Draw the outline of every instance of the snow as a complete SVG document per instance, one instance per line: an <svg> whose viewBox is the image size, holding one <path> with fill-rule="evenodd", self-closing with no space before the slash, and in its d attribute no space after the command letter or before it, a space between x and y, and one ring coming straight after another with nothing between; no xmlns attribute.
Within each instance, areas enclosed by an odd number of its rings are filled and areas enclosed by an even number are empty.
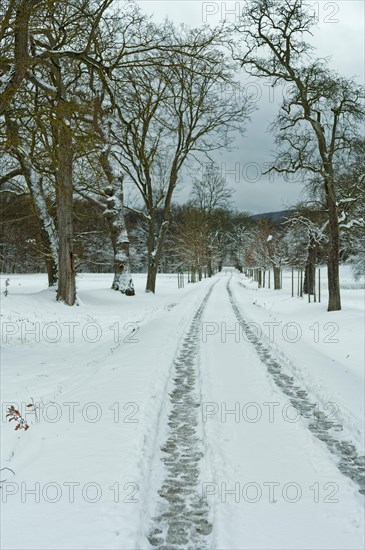
<svg viewBox="0 0 365 550"><path fill-rule="evenodd" d="M290 418L296 418L292 407L288 408L288 399L272 384L250 343L232 333L237 323L226 295L222 292L207 307L206 322L217 319L216 311L220 312L221 325L218 334L209 338L202 348L203 403L205 403L207 444L209 450L212 473L206 475L208 501L213 511L213 548L228 549L361 548L362 512L361 499L357 497L351 483L340 475L335 465L328 460L327 451L310 435L301 420L291 423ZM244 294L236 283L234 295L237 300ZM332 489L336 492L333 503L325 502Z"/></svg>
<svg viewBox="0 0 365 550"><path fill-rule="evenodd" d="M190 286L178 292L176 275L164 276L159 295L143 293L145 277L135 276L137 297L126 297L109 289L112 275L79 275L77 282L80 306L71 309L54 302L54 293L47 290L38 291L47 284L45 275L11 276L9 290L2 309L2 323L16 323L20 328L4 347L2 359L2 401L20 404L33 398L40 406L40 423L34 422L26 433L19 434L9 425L3 426L1 467L10 467L16 474L10 481L17 483L20 492L3 505L3 546L9 548L133 548L145 513L143 494L148 491L146 463L154 445L153 435L161 407L161 399L176 345L183 332L195 302L201 298L205 285ZM49 503L43 500L35 504L30 496L21 504L21 483L33 488L36 481L41 484L56 483L62 491L59 502ZM85 501L81 491L89 483L97 483L102 493L101 501L94 504ZM56 343L47 342L54 337L51 331L42 333L48 322L58 323L63 337ZM79 490L75 491L75 503L69 504L67 482L80 483ZM39 322L42 329L39 344L25 331L32 328ZM69 342L67 323L76 323L74 342ZM135 486L126 484L138 484L137 503L129 502ZM120 493L119 503L114 502L115 490L109 488L119 483ZM20 503L22 507L22 529L17 528ZM95 324L102 333L99 341L92 343L96 335ZM93 418L101 409L102 415L99 422L87 421ZM59 410L61 415L59 422L51 422ZM2 325L2 338L10 325ZM74 408L74 423L70 420ZM149 329L142 333L144 324ZM22 331L25 341L21 344Z"/></svg>
<svg viewBox="0 0 365 550"><path fill-rule="evenodd" d="M10 64L6 73L1 76L0 81L0 94L4 93L4 92L9 84L14 75L14 68L15 68L13 64Z"/></svg>
<svg viewBox="0 0 365 550"><path fill-rule="evenodd" d="M363 356L364 290L354 281L347 266L343 268L343 312L326 313L326 288L322 289L322 304L308 304L305 299L291 298L290 273L284 273L284 290L256 289L256 284L228 268L215 278L177 290L177 274L158 275L156 295L144 292L146 275L133 275L137 296L127 297L110 289L112 274L82 274L77 276L78 307L69 308L55 301L55 292L46 289L46 274L23 275L11 274L3 277L1 291L9 277L8 296L2 298L2 413L1 468L10 468L1 472L2 487L2 547L9 549L150 549L147 537L158 504L158 491L165 471L160 458L160 445L167 440L172 364L196 311L212 284L216 282L203 313L199 358L198 386L201 396L201 427L205 452L201 462L199 487L206 496L213 530L207 547L217 549L328 549L363 548L363 500L356 485L339 471L335 459L302 421L290 422L286 396L275 386L252 345L241 337L226 288L229 280L233 297L246 318L260 326L263 340L322 410L329 403L337 404L336 414L344 429L341 437L351 440L363 455ZM31 411L25 416L31 427L25 432L3 422L7 406L27 404L33 399L37 406L37 419ZM297 322L303 332L296 343L294 326L283 328L288 322ZM338 331L326 342L334 328L325 329L326 323L338 324ZM313 323L318 323L319 342L314 341ZM249 420L260 409L263 417L255 423ZM298 486L302 494L296 503L294 496ZM257 489L263 492L257 502L253 502ZM228 492L223 499L225 490L236 489L237 495ZM26 490L36 489L36 497Z"/></svg>
<svg viewBox="0 0 365 550"><path fill-rule="evenodd" d="M283 289L279 291L264 289L257 290L257 284L247 279L241 281L246 291L238 294L237 298L248 318L259 324L263 336L277 352L278 356L287 364L289 370L294 370L298 378L311 392L316 401L326 404L335 403L336 417L340 418L363 454L364 448L363 422L364 416L364 391L363 387L365 358L363 345L364 323L364 281L354 282L350 266L340 266L343 308L341 312L327 312L327 294L326 269L321 267L321 303L310 303L306 303L307 298L291 298L291 271L284 272L283 281ZM298 311L298 301L301 305Z"/></svg>

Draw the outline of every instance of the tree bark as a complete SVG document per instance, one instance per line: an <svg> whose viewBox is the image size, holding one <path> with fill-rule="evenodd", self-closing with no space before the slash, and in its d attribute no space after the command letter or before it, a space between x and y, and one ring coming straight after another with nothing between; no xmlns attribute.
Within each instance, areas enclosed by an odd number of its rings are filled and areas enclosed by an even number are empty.
<svg viewBox="0 0 365 550"><path fill-rule="evenodd" d="M157 272L158 268L156 264L155 235L155 218L154 213L150 212L150 216L148 224L148 240L147 245L148 267L146 287L146 292L151 292L155 293Z"/></svg>
<svg viewBox="0 0 365 550"><path fill-rule="evenodd" d="M32 174L28 183L33 201L34 209L36 213L38 221L40 238L44 252L45 261L48 278L48 287L56 287L58 280L58 238L54 222L48 210L40 181Z"/></svg>
<svg viewBox="0 0 365 550"><path fill-rule="evenodd" d="M274 279L274 290L278 290L281 289L281 268L274 265L273 267Z"/></svg>
<svg viewBox="0 0 365 550"><path fill-rule="evenodd" d="M76 290L73 245L73 163L72 132L70 127L69 106L66 101L60 98L57 106L56 129L57 140L56 145L56 188L57 210L57 219L59 242L58 267L59 271L59 280L57 296L57 300L71 306L75 304L76 298Z"/></svg>
<svg viewBox="0 0 365 550"><path fill-rule="evenodd" d="M151 185L149 185L150 192L148 210L150 218L149 217L148 240L148 270L146 288L146 292L151 292L155 293L156 287L156 280L160 261L170 222L171 214L171 203L173 192L177 183L178 173L175 161L170 173L169 184L164 204L163 213L163 221L160 227L158 236L156 240L155 233L155 212L152 206L153 202L152 191Z"/></svg>
<svg viewBox="0 0 365 550"><path fill-rule="evenodd" d="M114 278L111 288L128 296L134 296L135 292L130 267L130 255L129 246L130 244L125 224L123 208L123 191L122 182L120 182L120 186L118 190L113 186L109 186L104 190L107 197L107 208L104 214L108 220L110 231L114 257L113 260Z"/></svg>
<svg viewBox="0 0 365 550"><path fill-rule="evenodd" d="M334 311L341 310L340 285L339 273L340 253L340 241L338 217L333 179L329 179L326 183L326 194L329 222L329 241L327 267L328 269L328 291L329 295L328 306L328 311Z"/></svg>
<svg viewBox="0 0 365 550"><path fill-rule="evenodd" d="M207 275L208 277L212 277L212 260L209 256L207 263Z"/></svg>
<svg viewBox="0 0 365 550"><path fill-rule="evenodd" d="M32 62L32 59L29 55L29 50L28 46L29 38L29 23L32 12L37 5L40 4L41 0L24 0L17 2L14 26L14 42L13 67L10 78L7 84L0 93L0 115L4 114L11 102L18 92Z"/></svg>
<svg viewBox="0 0 365 550"><path fill-rule="evenodd" d="M107 208L104 212L104 216L107 218L109 226L113 251L113 264L114 276L111 288L128 296L134 296L135 292L130 267L130 244L126 227L124 213L124 207L123 178L117 178L112 170L107 151L99 156L100 163L109 183L104 192L107 197Z"/></svg>
<svg viewBox="0 0 365 550"><path fill-rule="evenodd" d="M146 292L151 292L155 293L156 287L156 282L159 265L169 225L169 213L165 213L165 218L161 225L157 239L155 237L155 225L154 216L149 221L148 250L148 270L146 288Z"/></svg>
<svg viewBox="0 0 365 550"><path fill-rule="evenodd" d="M304 294L308 294L313 295L314 293L314 273L316 261L316 244L312 236L311 238L309 246L307 259L305 269L305 274L303 286L303 290Z"/></svg>

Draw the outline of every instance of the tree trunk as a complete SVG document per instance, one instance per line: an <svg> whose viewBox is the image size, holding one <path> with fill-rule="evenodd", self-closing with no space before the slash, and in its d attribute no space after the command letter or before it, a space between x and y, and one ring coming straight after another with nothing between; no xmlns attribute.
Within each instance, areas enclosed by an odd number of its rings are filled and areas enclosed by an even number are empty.
<svg viewBox="0 0 365 550"><path fill-rule="evenodd" d="M17 149L17 157L19 162L32 199L32 204L37 218L39 230L39 236L42 247L42 252L44 256L48 277L48 286L53 287L57 285L58 279L58 238L54 221L48 210L42 186L41 180L33 169L30 160L20 146Z"/></svg>
<svg viewBox="0 0 365 550"><path fill-rule="evenodd" d="M273 267L274 279L274 290L278 290L281 289L281 268L274 265Z"/></svg>
<svg viewBox="0 0 365 550"><path fill-rule="evenodd" d="M212 277L212 260L209 256L207 263L207 275L208 277Z"/></svg>
<svg viewBox="0 0 365 550"><path fill-rule="evenodd" d="M48 284L49 288L54 288L56 289L58 282L58 264L54 264L53 260L52 258L48 256L49 257L45 259L47 274L48 280Z"/></svg>
<svg viewBox="0 0 365 550"><path fill-rule="evenodd" d="M155 236L155 222L154 215L150 213L150 217L148 225L148 238L147 247L148 267L146 287L146 292L155 292L156 284L156 280L158 267L156 264Z"/></svg>
<svg viewBox="0 0 365 550"><path fill-rule="evenodd" d="M114 278L111 288L128 296L134 296L135 292L130 270L130 265L129 240L125 224L123 208L123 183L121 179L119 189L111 185L107 187L104 191L107 197L107 208L104 214L108 220L110 231L114 257L113 260Z"/></svg>
<svg viewBox="0 0 365 550"><path fill-rule="evenodd" d="M58 282L58 238L54 222L48 211L44 196L42 190L41 185L39 181L35 181L36 188L33 187L33 195L34 207L38 218L40 238L44 252L45 261L48 278L48 287L56 287Z"/></svg>
<svg viewBox="0 0 365 550"><path fill-rule="evenodd" d="M154 227L155 228L154 218L149 220L148 252L148 270L146 288L146 292L151 292L155 293L156 287L156 281L158 270L163 248L165 243L167 232L169 226L169 222L166 218L161 225L158 237L155 239Z"/></svg>
<svg viewBox="0 0 365 550"><path fill-rule="evenodd" d="M123 177L117 178L113 171L109 160L108 151L104 151L99 158L100 163L109 183L104 192L107 198L107 207L103 214L108 220L113 250L113 264L114 276L111 288L128 296L134 296L135 292L130 267L130 244L125 222L124 211Z"/></svg>
<svg viewBox="0 0 365 550"><path fill-rule="evenodd" d="M146 288L146 292L151 292L155 293L158 269L170 222L171 214L171 205L172 195L176 185L178 174L176 166L176 162L171 170L169 184L164 204L163 213L163 221L160 227L157 239L155 237L155 214L153 206L152 208L153 199L150 195L148 199L149 203L148 212L150 217L149 219L148 242L148 270Z"/></svg>
<svg viewBox="0 0 365 550"><path fill-rule="evenodd" d="M150 258L150 260L148 266L148 270L146 288L146 292L151 292L155 293L156 287L156 279L157 277L158 267L154 258Z"/></svg>
<svg viewBox="0 0 365 550"><path fill-rule="evenodd" d="M72 131L69 122L69 109L70 107L66 101L59 98L56 121L57 125L56 132L57 136L56 151L56 184L57 216L59 243L58 265L59 271L59 280L57 296L57 300L61 301L70 306L75 304L76 298L75 270L74 265L73 242L73 164Z"/></svg>
<svg viewBox="0 0 365 550"><path fill-rule="evenodd" d="M303 286L303 290L305 294L314 294L314 273L316 261L316 243L313 237L311 237L310 240L307 259L305 269L305 274Z"/></svg>
<svg viewBox="0 0 365 550"><path fill-rule="evenodd" d="M328 304L328 311L334 311L341 310L340 284L339 275L340 251L340 242L338 217L333 179L326 181L326 194L329 222L329 241L327 267L328 267L328 291L329 295Z"/></svg>

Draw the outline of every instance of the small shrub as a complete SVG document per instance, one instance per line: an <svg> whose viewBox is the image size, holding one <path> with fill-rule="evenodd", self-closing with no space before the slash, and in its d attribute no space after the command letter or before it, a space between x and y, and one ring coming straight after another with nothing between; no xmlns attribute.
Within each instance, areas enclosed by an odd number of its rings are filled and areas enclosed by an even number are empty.
<svg viewBox="0 0 365 550"><path fill-rule="evenodd" d="M26 432L29 428L29 426L25 419L24 419L19 411L20 410L15 409L14 405L12 405L8 408L6 416L7 417L9 418L9 422L14 421L16 422L15 430L24 429ZM31 403L26 405L27 408L33 408L34 410L34 405L35 404ZM35 409L34 411L31 412L35 412Z"/></svg>

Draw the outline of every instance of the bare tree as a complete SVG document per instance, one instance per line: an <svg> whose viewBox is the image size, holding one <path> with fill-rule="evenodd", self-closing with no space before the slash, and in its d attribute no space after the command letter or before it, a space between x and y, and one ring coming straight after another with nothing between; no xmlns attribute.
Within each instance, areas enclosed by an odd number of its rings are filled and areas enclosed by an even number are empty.
<svg viewBox="0 0 365 550"><path fill-rule="evenodd" d="M203 155L229 144L229 131L242 126L248 114L248 101L238 105L222 102L219 85L230 79L230 72L220 51L214 49L210 44L202 46L200 34L192 32L180 37L181 44L191 44L171 54L167 63L135 71L129 70L122 81L120 100L124 108L118 107L119 126L115 130L114 135L121 149L119 160L120 165L138 190L142 199L148 224L148 271L146 291L155 292L157 273L171 217L171 201L184 165L190 159L198 155L202 159ZM157 212L162 209L162 221L158 222Z"/></svg>
<svg viewBox="0 0 365 550"><path fill-rule="evenodd" d="M203 269L207 264L209 260L209 246L211 237L205 214L202 210L192 207L185 210L173 241L173 245L181 264L189 267L191 275L191 282L195 282L202 279L202 275Z"/></svg>
<svg viewBox="0 0 365 550"><path fill-rule="evenodd" d="M352 80L344 78L331 71L326 60L314 59L311 53L312 48L305 38L310 35L315 19L302 0L252 0L247 5L237 29L243 42L243 52L238 55L242 65L251 76L271 79L273 85L285 85L285 98L274 128L280 150L279 156L272 169L278 172L291 172L306 171L318 175L321 179L326 201L328 216L328 286L329 292L328 311L341 309L339 274L340 246L338 214L336 193L337 177L335 166L337 156L350 147L358 135L359 125L365 115L361 100L364 91Z"/></svg>
<svg viewBox="0 0 365 550"><path fill-rule="evenodd" d="M54 145L54 167L56 186L58 237L58 280L57 299L73 306L76 298L74 257L73 250L73 164L74 156L72 118L78 108L69 97L69 86L77 87L77 71L82 78L82 67L96 66L100 68L102 64L96 45L101 20L111 0L95 3L90 0L83 2L79 0L72 4L46 1L14 2L10 1L5 14L9 24L9 31L2 29L2 45L5 55L2 70L3 85L0 91L0 113L5 112L18 93L25 80L31 82L47 96L52 106L52 112L47 126Z"/></svg>
<svg viewBox="0 0 365 550"><path fill-rule="evenodd" d="M222 175L218 165L214 163L210 163L207 165L203 165L204 170L201 178L194 178L193 183L191 197L192 202L196 207L201 209L209 215L214 210L220 208L228 208L230 204L230 200L233 194L233 189L228 186L227 182Z"/></svg>
<svg viewBox="0 0 365 550"><path fill-rule="evenodd" d="M22 1L8 0L8 5L2 3L1 8L4 12L4 20L0 29L1 76L0 93L0 114L7 111L25 86L38 90L47 98L49 115L48 120L43 120L46 139L52 142L52 157L56 191L58 244L58 269L59 273L57 299L73 306L76 298L75 277L75 264L73 248L73 219L74 165L77 152L76 134L79 126L83 126L80 133L85 133L85 127L93 123L90 111L95 84L98 80L110 93L113 87L112 80L113 71L122 64L138 64L138 53L155 50L158 46L151 30L147 40L142 44L142 28L151 26L134 5L128 4L116 13L106 12L113 0L76 0L71 3L44 0ZM6 179L13 176L11 171L1 176Z"/></svg>
<svg viewBox="0 0 365 550"><path fill-rule="evenodd" d="M214 252L217 252L224 240L223 235L216 226L217 218L213 213L218 209L225 209L229 207L231 198L233 194L233 190L228 186L227 181L223 178L218 165L214 163L210 163L204 166L204 170L201 178L194 178L191 195L192 204L202 212L205 219L205 223L209 229L210 237L207 247L207 271L208 277L212 277L213 267L212 265Z"/></svg>

